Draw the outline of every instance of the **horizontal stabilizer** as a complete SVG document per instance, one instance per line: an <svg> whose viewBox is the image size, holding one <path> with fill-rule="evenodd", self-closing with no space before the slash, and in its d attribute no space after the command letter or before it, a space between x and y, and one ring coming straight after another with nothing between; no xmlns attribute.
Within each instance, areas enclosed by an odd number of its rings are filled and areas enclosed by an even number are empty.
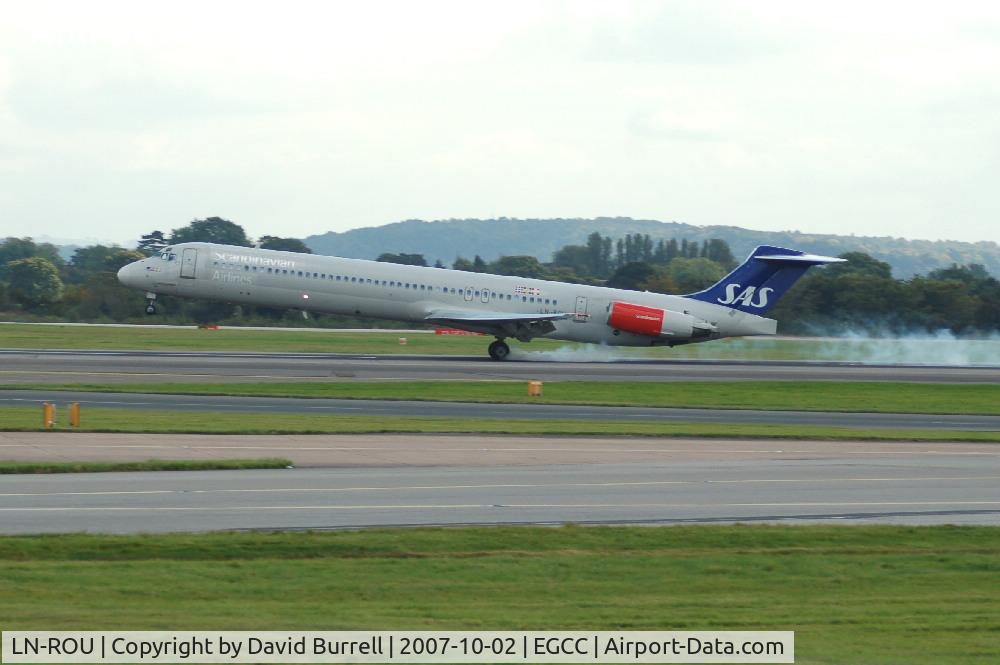
<svg viewBox="0 0 1000 665"><path fill-rule="evenodd" d="M757 260L772 262L783 262L816 265L820 265L824 264L846 262L846 259L810 254L803 254L799 255L756 255L752 257Z"/></svg>

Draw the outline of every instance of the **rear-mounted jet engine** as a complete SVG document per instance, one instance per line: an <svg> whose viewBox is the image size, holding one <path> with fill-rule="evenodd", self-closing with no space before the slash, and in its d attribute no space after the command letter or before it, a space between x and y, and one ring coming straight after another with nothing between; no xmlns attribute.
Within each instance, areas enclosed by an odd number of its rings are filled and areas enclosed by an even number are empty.
<svg viewBox="0 0 1000 665"><path fill-rule="evenodd" d="M712 324L685 313L622 302L612 302L607 324L614 329L655 338L668 344L673 341L677 342L708 337L717 329Z"/></svg>

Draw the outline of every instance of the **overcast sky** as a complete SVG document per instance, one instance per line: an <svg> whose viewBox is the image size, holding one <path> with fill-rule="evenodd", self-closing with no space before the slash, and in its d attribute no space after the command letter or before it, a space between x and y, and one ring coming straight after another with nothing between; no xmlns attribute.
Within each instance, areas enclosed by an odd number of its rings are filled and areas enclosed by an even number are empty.
<svg viewBox="0 0 1000 665"><path fill-rule="evenodd" d="M1000 3L754 2L331 2L9 2L0 18L0 234L132 241L144 231L181 227L194 218L219 215L244 225L250 235L300 236L416 218L626 216L774 230L1000 241Z"/></svg>

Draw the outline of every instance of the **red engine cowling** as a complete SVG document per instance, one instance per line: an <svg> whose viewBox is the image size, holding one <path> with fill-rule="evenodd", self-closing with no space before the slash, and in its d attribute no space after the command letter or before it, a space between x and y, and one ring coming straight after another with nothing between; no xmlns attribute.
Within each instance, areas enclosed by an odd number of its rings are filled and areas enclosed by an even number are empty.
<svg viewBox="0 0 1000 665"><path fill-rule="evenodd" d="M607 322L612 328L636 334L659 338L686 339L708 335L714 327L707 323L685 313L622 302L612 302Z"/></svg>

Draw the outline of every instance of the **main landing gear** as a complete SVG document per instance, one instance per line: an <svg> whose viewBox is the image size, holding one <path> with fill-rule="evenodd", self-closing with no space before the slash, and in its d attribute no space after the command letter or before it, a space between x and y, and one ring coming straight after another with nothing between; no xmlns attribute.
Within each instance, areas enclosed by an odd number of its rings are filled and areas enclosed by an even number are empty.
<svg viewBox="0 0 1000 665"><path fill-rule="evenodd" d="M489 345L488 350L489 355L493 360L500 361L507 359L510 353L510 347L501 339L497 339Z"/></svg>
<svg viewBox="0 0 1000 665"><path fill-rule="evenodd" d="M146 303L145 313L148 315L152 315L156 314L156 305L155 307L156 294L151 292L146 292Z"/></svg>

